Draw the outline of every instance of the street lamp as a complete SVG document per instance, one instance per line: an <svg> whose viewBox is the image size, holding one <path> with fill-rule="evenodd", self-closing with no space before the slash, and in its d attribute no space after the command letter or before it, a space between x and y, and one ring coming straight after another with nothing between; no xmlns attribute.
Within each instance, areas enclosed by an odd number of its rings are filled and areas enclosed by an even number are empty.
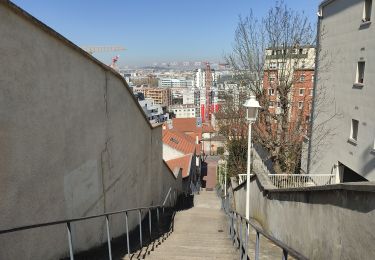
<svg viewBox="0 0 375 260"><path fill-rule="evenodd" d="M224 152L225 164L225 180L224 178L225 184L225 189L224 191L226 197L227 194L227 176L228 166L229 152L227 151Z"/></svg>
<svg viewBox="0 0 375 260"><path fill-rule="evenodd" d="M245 107L247 111L246 118L248 122L248 144L247 165L247 170L246 201L246 217L249 221L250 209L250 171L251 149L252 125L256 120L259 108L260 108L259 102L256 100L255 96L251 95L250 99L246 100L246 101L243 106Z"/></svg>

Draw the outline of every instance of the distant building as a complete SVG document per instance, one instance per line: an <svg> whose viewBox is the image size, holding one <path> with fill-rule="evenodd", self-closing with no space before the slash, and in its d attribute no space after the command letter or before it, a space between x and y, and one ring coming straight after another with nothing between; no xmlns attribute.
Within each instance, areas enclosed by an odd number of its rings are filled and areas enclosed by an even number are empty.
<svg viewBox="0 0 375 260"><path fill-rule="evenodd" d="M311 105L313 94L314 71L315 63L315 47L311 46L302 46L294 48L271 48L266 50L266 58L263 83L263 88L268 98L269 103L268 110L272 113L281 114L280 98L277 87L282 76L283 77L290 77L290 81L292 84L289 97L290 106L289 121L290 127L295 126L294 124L300 124L306 133L309 125L311 110Z"/></svg>
<svg viewBox="0 0 375 260"><path fill-rule="evenodd" d="M159 78L158 82L159 86L159 87L168 88L176 87L179 88L191 88L193 85L193 80L184 79L170 78Z"/></svg>
<svg viewBox="0 0 375 260"><path fill-rule="evenodd" d="M323 174L336 173L340 182L362 181L366 180L375 181L375 89L374 85L375 81L375 29L372 23L375 18L374 4L372 0L326 0L321 3L319 10L318 32L320 45L318 57L316 84L315 91L324 88L325 93L315 93L314 98L313 119L307 163L303 164L311 174ZM335 114L339 115L331 119Z"/></svg>
<svg viewBox="0 0 375 260"><path fill-rule="evenodd" d="M177 119L178 118L195 118L197 115L196 110L196 106L193 104L190 104L186 105L174 105L169 107L169 111L174 113Z"/></svg>
<svg viewBox="0 0 375 260"><path fill-rule="evenodd" d="M164 107L171 105L171 93L170 89L166 88L161 88L143 87L133 87L133 92L136 93L143 93L144 97L153 99L155 104L158 104Z"/></svg>
<svg viewBox="0 0 375 260"><path fill-rule="evenodd" d="M136 96L138 100L138 101L146 115L149 121L154 124L155 123L161 123L165 122L169 119L169 115L168 113L164 113L162 106L158 104L155 104L153 99L149 98L144 99L142 93L137 93Z"/></svg>

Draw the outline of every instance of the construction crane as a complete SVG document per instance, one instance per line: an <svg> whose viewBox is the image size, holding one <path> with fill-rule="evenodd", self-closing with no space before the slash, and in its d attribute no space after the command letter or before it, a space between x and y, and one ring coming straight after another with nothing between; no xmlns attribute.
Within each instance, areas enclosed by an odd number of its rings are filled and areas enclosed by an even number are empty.
<svg viewBox="0 0 375 260"><path fill-rule="evenodd" d="M109 66L117 71L120 69L118 68L117 63L119 59L119 55L116 55L116 56L112 58L112 62Z"/></svg>
<svg viewBox="0 0 375 260"><path fill-rule="evenodd" d="M104 52L109 52L122 51L127 50L122 46L81 46L81 48L92 55L93 53Z"/></svg>
<svg viewBox="0 0 375 260"><path fill-rule="evenodd" d="M211 115L212 111L211 106L211 94L212 80L212 76L210 64L209 62L204 62L206 66L205 69L205 79L206 97L206 104L204 118L205 116L204 121L211 120Z"/></svg>

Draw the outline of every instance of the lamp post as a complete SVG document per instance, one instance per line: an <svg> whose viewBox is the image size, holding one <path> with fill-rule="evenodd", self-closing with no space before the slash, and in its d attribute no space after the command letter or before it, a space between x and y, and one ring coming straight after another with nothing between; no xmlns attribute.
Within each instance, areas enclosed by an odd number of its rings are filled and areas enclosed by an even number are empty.
<svg viewBox="0 0 375 260"><path fill-rule="evenodd" d="M246 101L243 106L247 109L246 118L248 122L248 144L247 165L247 169L246 200L246 217L249 221L250 211L250 171L251 149L251 145L252 129L252 125L256 120L258 112L258 110L260 107L259 103L256 99L255 96L251 95L250 99L246 100Z"/></svg>
<svg viewBox="0 0 375 260"><path fill-rule="evenodd" d="M228 166L229 152L227 151L224 152L225 162L225 171L224 169L225 175L225 188L224 193L226 194L224 194L226 197L227 193L227 174Z"/></svg>

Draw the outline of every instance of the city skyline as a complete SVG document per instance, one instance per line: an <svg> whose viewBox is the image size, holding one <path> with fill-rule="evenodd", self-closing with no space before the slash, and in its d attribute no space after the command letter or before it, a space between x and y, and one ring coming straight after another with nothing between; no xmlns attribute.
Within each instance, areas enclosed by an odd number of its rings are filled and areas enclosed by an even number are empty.
<svg viewBox="0 0 375 260"><path fill-rule="evenodd" d="M92 2L88 3L73 1L58 1L44 2L39 0L35 1L16 0L15 3L79 46L92 45L121 45L125 47L125 51L109 53L98 53L93 55L106 64L110 64L112 56L120 55L119 66L144 66L165 63L210 61L211 62L222 62L224 54L229 53L233 42L235 29L240 15L245 16L249 14L251 8L257 16L261 16L276 2L272 0L263 1L261 6L252 1L238 0L235 5L231 2L198 1L178 2L169 0L160 2L144 0L126 3L118 1L105 2ZM300 3L303 1L291 0L285 2L296 11L305 12L313 25L316 21L316 13L320 0L314 0L307 3Z"/></svg>

